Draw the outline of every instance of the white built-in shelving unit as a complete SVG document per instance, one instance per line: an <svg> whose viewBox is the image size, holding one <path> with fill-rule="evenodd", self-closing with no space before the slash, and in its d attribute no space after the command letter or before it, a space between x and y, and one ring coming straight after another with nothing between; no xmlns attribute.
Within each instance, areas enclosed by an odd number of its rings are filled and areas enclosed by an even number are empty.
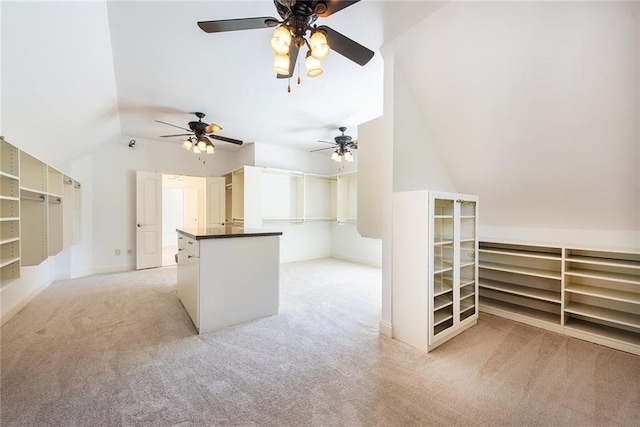
<svg viewBox="0 0 640 427"><path fill-rule="evenodd" d="M21 267L38 265L48 257L57 254L64 248L79 241L81 206L80 184L43 162L12 145L0 136L0 277L3 288L20 277ZM75 199L74 203L67 202Z"/></svg>
<svg viewBox="0 0 640 427"><path fill-rule="evenodd" d="M357 172L348 172L337 175L337 218L338 222L347 223L355 223L357 219Z"/></svg>
<svg viewBox="0 0 640 427"><path fill-rule="evenodd" d="M480 243L480 310L486 312L640 355L640 252L575 248L559 246L521 244L510 242L485 241Z"/></svg>
<svg viewBox="0 0 640 427"><path fill-rule="evenodd" d="M225 215L226 222L253 228L261 228L264 223L273 222L297 223L326 221L355 223L357 218L357 172L352 172L334 175L309 174L298 171L250 166L243 166L224 175L226 188Z"/></svg>
<svg viewBox="0 0 640 427"><path fill-rule="evenodd" d="M393 301L392 318L395 338L426 352L437 347L476 323L478 316L478 290L477 243L478 200L476 196L430 191L410 191L393 193Z"/></svg>
<svg viewBox="0 0 640 427"><path fill-rule="evenodd" d="M20 213L19 164L19 150L0 137L0 282L2 286L20 277Z"/></svg>

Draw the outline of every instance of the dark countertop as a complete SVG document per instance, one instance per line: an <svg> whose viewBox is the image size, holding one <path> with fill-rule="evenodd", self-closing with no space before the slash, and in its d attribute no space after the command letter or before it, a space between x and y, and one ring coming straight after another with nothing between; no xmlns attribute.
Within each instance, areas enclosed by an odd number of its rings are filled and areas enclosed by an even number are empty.
<svg viewBox="0 0 640 427"><path fill-rule="evenodd" d="M250 229L242 227L230 225L225 225L215 227L201 228L176 229L177 232L189 237L197 240L210 239L246 237L269 236L278 236L284 234L279 231L266 231L255 229Z"/></svg>

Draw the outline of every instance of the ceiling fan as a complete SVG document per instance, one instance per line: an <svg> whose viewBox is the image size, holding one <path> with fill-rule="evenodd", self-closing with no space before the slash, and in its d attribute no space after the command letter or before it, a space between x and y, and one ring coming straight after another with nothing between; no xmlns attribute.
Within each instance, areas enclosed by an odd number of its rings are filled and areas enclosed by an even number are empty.
<svg viewBox="0 0 640 427"><path fill-rule="evenodd" d="M353 156L349 149L358 149L358 140L353 140L351 136L345 135L346 127L338 127L341 134L335 137L333 142L319 140L318 142L330 144L334 146L312 150L311 152L320 151L335 148L335 150L330 158L337 162L342 162L343 157L346 162L353 162Z"/></svg>
<svg viewBox="0 0 640 427"><path fill-rule="evenodd" d="M213 154L215 150L213 144L209 138L238 145L242 145L244 141L213 134L223 129L215 123L208 123L202 121L206 114L199 112L194 112L199 121L191 121L188 123L189 129L159 120L154 121L190 132L185 134L165 135L159 137L168 137L189 136L183 143L183 148L188 151L193 148L194 153L198 154L202 153Z"/></svg>
<svg viewBox="0 0 640 427"><path fill-rule="evenodd" d="M374 52L331 28L324 25L318 26L314 22L319 18L325 18L359 1L359 0L342 1L334 0L273 0L281 20L271 17L263 17L232 19L198 22L198 26L205 32L210 33L277 27L270 43L275 52L274 67L278 78L288 78L292 76L300 48L306 44L308 48L305 60L308 77L314 77L323 73L319 60L325 57L329 52L329 47L352 61L362 66L369 62L374 55ZM306 32L310 32L310 38L306 39Z"/></svg>

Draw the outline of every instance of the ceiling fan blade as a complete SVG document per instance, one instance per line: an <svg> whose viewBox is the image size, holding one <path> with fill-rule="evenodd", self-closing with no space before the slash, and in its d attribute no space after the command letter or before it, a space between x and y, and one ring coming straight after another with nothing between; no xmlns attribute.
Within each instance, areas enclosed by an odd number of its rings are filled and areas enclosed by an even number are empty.
<svg viewBox="0 0 640 427"><path fill-rule="evenodd" d="M327 7L326 11L318 14L318 16L324 18L329 16L355 3L359 2L359 0L341 1L343 0L329 0L325 2Z"/></svg>
<svg viewBox="0 0 640 427"><path fill-rule="evenodd" d="M322 140L318 140L318 142L330 144L335 145L337 144L335 142L331 142Z"/></svg>
<svg viewBox="0 0 640 427"><path fill-rule="evenodd" d="M281 79L286 78L292 77L296 66L298 54L299 54L299 47L294 44L290 45L290 49L289 53L290 59L289 74L287 75L277 74L277 78Z"/></svg>
<svg viewBox="0 0 640 427"><path fill-rule="evenodd" d="M211 137L210 138L222 141L239 145L243 145L243 141L235 139L217 135L213 134L207 136Z"/></svg>
<svg viewBox="0 0 640 427"><path fill-rule="evenodd" d="M274 27L279 24L278 20L272 17L258 17L254 18L248 18L232 19L208 21L201 21L196 24L205 32L210 33L233 31L255 29Z"/></svg>
<svg viewBox="0 0 640 427"><path fill-rule="evenodd" d="M191 132L190 131L192 130L185 128L184 128L180 126L174 125L163 121L157 120L155 120L156 122L171 126Z"/></svg>
<svg viewBox="0 0 640 427"><path fill-rule="evenodd" d="M325 147L327 148L322 148L309 151L312 152L321 151L335 148L337 147Z"/></svg>
<svg viewBox="0 0 640 427"><path fill-rule="evenodd" d="M191 136L195 135L192 133L188 133L190 134L184 134L168 135L162 135L159 137L170 137L187 136Z"/></svg>
<svg viewBox="0 0 640 427"><path fill-rule="evenodd" d="M318 28L324 31L326 35L328 43L331 49L362 66L368 63L374 55L374 52L331 28L323 25Z"/></svg>

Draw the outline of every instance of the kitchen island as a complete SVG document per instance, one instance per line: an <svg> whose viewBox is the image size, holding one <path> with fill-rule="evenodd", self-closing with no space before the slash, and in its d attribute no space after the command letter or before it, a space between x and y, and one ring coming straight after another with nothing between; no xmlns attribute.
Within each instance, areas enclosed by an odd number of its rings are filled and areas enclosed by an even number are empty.
<svg viewBox="0 0 640 427"><path fill-rule="evenodd" d="M212 332L234 325L272 315L277 314L279 303L279 249L281 232L269 232L228 225L215 227L196 229L178 229L177 281L179 298L199 333Z"/></svg>

